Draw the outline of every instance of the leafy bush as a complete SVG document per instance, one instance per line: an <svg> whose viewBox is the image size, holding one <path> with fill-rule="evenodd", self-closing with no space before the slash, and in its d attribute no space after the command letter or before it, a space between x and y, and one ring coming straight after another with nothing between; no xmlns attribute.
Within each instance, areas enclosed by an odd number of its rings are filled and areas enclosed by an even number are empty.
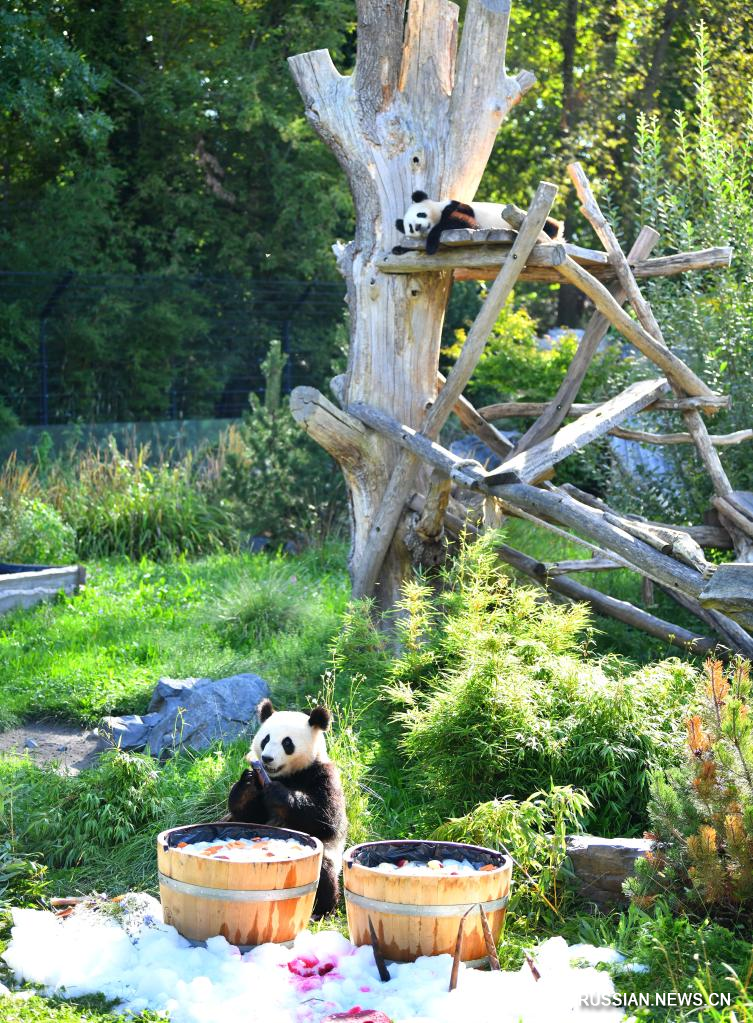
<svg viewBox="0 0 753 1023"><path fill-rule="evenodd" d="M129 456L120 452L112 438L105 449L92 449L82 454L68 475L59 469L50 480L50 489L57 494L62 513L75 529L80 557L85 558L122 555L138 560L142 557L165 560L180 554L196 555L235 546L236 537L229 506L204 490L196 476L190 455L174 466L165 460L152 467L148 462L148 448L142 447Z"/></svg>
<svg viewBox="0 0 753 1023"><path fill-rule="evenodd" d="M17 848L39 850L48 866L58 872L71 871L80 886L121 890L129 887L154 887L154 842L157 831L189 822L218 819L223 813L230 782L236 778L246 743L241 741L226 748L210 750L199 756L180 754L162 765L149 756L117 750L105 751L96 766L76 776L62 776L50 767L37 767L22 757L0 759L0 780L10 793L4 809L0 806L0 826L10 829L12 819Z"/></svg>
<svg viewBox="0 0 753 1023"><path fill-rule="evenodd" d="M226 436L220 493L232 503L240 530L248 537L263 537L275 547L287 541L301 544L322 540L341 523L344 507L344 484L340 472L326 453L301 431L287 408L268 411L252 395L249 411L239 426L230 428Z"/></svg>
<svg viewBox="0 0 753 1023"><path fill-rule="evenodd" d="M753 911L753 722L751 718L751 693L750 664L740 661L726 673L719 661L707 661L703 712L691 716L687 722L688 734L685 764L664 775L658 774L653 778L650 817L658 845L640 866L629 888L640 905L653 902L659 895L672 897L684 907L725 915L742 911L749 916Z"/></svg>
<svg viewBox="0 0 753 1023"><path fill-rule="evenodd" d="M76 560L76 535L74 529L65 522L57 509L37 498L22 497L12 504L5 502L0 496L0 560L29 564L37 563L53 565L58 564L68 564Z"/></svg>
<svg viewBox="0 0 753 1023"><path fill-rule="evenodd" d="M281 395L282 374L287 357L282 353L280 341L273 341L262 367L266 384L263 404L253 393L249 399L250 407L239 427L228 430L219 454L221 493L232 500L241 529L251 537L260 537L276 545L286 542L303 543L323 539L341 523L345 506L344 481L334 462L295 422L286 404L282 406Z"/></svg>
<svg viewBox="0 0 753 1023"><path fill-rule="evenodd" d="M405 601L397 625L406 652L395 662L386 688L403 731L399 742L419 783L452 812L508 795L522 799L550 784L583 788L593 805L584 818L586 826L608 836L641 830L648 793L648 767L671 764L678 758L681 739L676 719L688 702L695 672L678 661L667 661L629 675L617 661L587 659L579 645L589 617L584 605L557 605L541 599L537 590L512 585L497 566L493 547L498 538L492 535L465 547L446 575L447 593L435 598L427 588Z"/></svg>
<svg viewBox="0 0 753 1023"><path fill-rule="evenodd" d="M441 841L465 842L501 850L512 856L515 870L515 884L511 887L509 912L527 915L530 924L536 926L543 915L552 924L552 916L561 916L566 889L561 876L567 855L566 834L580 831L584 816L591 804L584 794L571 788L553 786L547 791L537 791L521 802L507 798L479 804L466 817L450 819L436 830L433 837Z"/></svg>

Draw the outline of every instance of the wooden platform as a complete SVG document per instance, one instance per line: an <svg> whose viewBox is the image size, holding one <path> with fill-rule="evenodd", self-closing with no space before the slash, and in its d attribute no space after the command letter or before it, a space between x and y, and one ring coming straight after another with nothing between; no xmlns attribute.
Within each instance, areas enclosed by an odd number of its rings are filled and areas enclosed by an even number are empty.
<svg viewBox="0 0 753 1023"><path fill-rule="evenodd" d="M512 231L455 229L443 233L439 251L432 256L425 253L425 240L408 237L401 239L400 247L409 251L399 254L384 252L378 260L376 265L385 273L419 273L452 269L455 279L494 279L504 264L516 235ZM568 255L600 281L614 281L616 274L607 254L603 251L586 248L569 243L553 242L535 245L520 275L521 279L549 282L561 281L561 276L556 269L557 253L562 246ZM633 275L638 278L669 276L687 271L729 267L733 250L728 246L697 251L643 260L632 265Z"/></svg>

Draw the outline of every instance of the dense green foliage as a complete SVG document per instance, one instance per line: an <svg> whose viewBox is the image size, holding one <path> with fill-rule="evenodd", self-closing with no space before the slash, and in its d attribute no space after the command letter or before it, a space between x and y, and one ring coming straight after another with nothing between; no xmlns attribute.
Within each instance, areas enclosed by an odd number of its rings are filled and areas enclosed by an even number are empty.
<svg viewBox="0 0 753 1023"><path fill-rule="evenodd" d="M353 0L259 2L135 0L92 8L79 0L56 5L22 0L0 13L0 93L5 121L0 143L0 230L5 270L33 276L4 279L0 323L0 423L11 406L27 418L37 415L39 333L48 338L55 416L100 420L207 414L225 401L227 390L254 388L262 353L300 308L304 312L295 328L296 373L322 384L340 345L344 313L320 282L335 280L331 241L352 235L352 207L345 180L333 157L308 126L285 60L292 53L327 46L342 71L351 70L355 53ZM656 111L668 121L676 108L688 116L694 104L693 32L702 17L709 24L707 58L712 66L716 100L729 148L740 150L752 63L749 44L751 14L746 5L627 0L616 6L603 0L555 5L536 2L513 5L508 65L534 69L539 84L507 118L481 188L484 197L525 202L542 176L566 184L565 163L576 157L609 182L609 194L628 238L649 209L632 184L633 147L645 137L640 115ZM537 288L535 305L544 329L553 323L577 324L581 309L558 297L556 287ZM668 162L658 180L668 190L683 175L676 131L661 129ZM561 191L560 208L574 241L590 241L569 186ZM708 222L715 242L721 226Z"/></svg>
<svg viewBox="0 0 753 1023"><path fill-rule="evenodd" d="M506 796L524 798L545 783L583 787L593 806L584 816L585 825L603 834L626 834L642 827L648 790L647 765L673 762L680 745L677 716L686 703L694 674L683 665L672 661L631 674L617 663L584 656L583 645L588 618L584 605L558 605L540 600L536 590L512 585L497 565L494 535L465 549L449 571L443 596L435 599L428 588L409 584L397 626L406 651L392 665L388 691L403 731L400 742L422 787L451 808L469 810L473 804Z"/></svg>
<svg viewBox="0 0 753 1023"><path fill-rule="evenodd" d="M746 116L739 139L730 132L721 96L716 86L716 68L710 66L712 45L705 31L700 33L696 60L696 104L690 114L675 110L673 128L654 117L643 118L638 125L637 181L641 221L653 224L662 232L661 247L665 252L727 244L734 248L731 270L651 282L647 290L666 340L715 390L732 396L732 407L716 416L710 429L721 434L748 427L753 399L753 365L750 357L753 335L753 108L748 101L739 111ZM662 516L671 510L697 522L707 505L712 487L700 460L674 447L663 452L664 469L648 472L642 488L635 478L625 497L647 513ZM743 446L727 450L722 458L734 487L748 490L753 484L751 453ZM667 415L657 420L656 431L678 429L678 418Z"/></svg>

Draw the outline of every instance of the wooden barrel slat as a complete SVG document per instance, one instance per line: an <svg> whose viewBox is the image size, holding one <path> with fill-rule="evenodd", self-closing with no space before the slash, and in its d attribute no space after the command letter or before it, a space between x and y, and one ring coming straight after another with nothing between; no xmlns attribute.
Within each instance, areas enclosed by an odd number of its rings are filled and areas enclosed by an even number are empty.
<svg viewBox="0 0 753 1023"><path fill-rule="evenodd" d="M404 842L370 843L350 848L344 855L344 888L350 937L355 945L370 944L369 917L374 925L382 955L396 961L412 961L422 955L453 954L461 917L469 905L494 904L509 897L512 868L511 860L496 851L453 843ZM359 858L377 861L384 850L384 859L395 860L399 855L409 859L423 859L425 855L415 850L435 849L432 858L474 859L494 863L498 869L467 875L403 875L380 872L359 862ZM482 960L487 954L479 913L472 913L466 919L461 956L465 962ZM506 902L500 908L487 908L488 923L496 943L501 933L506 911ZM455 907L456 911L448 915L427 915L434 907ZM358 905L352 895L377 903L385 903L384 907Z"/></svg>
<svg viewBox="0 0 753 1023"><path fill-rule="evenodd" d="M319 840L298 832L267 826L218 822L211 824L185 826L162 832L157 839L158 871L166 880L160 880L160 896L166 922L174 926L184 937L198 941L222 934L231 944L246 946L290 941L308 925L313 907L321 866L323 849ZM311 854L287 861L233 862L188 854L177 848L177 841L214 841L233 838L251 838L257 836L275 838L295 838L311 848ZM306 889L305 893L286 898L270 899L265 893L283 893L288 889ZM244 901L242 892L261 893L261 901ZM179 882L181 891L169 885L169 881ZM233 893L232 897L222 898L222 892ZM211 894L201 893L206 888Z"/></svg>

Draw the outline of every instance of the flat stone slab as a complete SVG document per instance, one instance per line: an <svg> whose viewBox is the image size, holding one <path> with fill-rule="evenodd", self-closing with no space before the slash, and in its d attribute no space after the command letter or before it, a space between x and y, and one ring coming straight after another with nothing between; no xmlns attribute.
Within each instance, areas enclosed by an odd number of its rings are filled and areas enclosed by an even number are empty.
<svg viewBox="0 0 753 1023"><path fill-rule="evenodd" d="M587 901L594 903L600 908L609 908L627 903L627 899L622 890L623 882L633 875L636 861L650 851L652 844L651 839L635 838L615 838L609 839L586 835L567 837L567 849L578 884L579 895Z"/></svg>
<svg viewBox="0 0 753 1023"><path fill-rule="evenodd" d="M256 726L256 708L261 700L269 695L269 687L261 677L251 672L220 679L198 678L177 679L161 678L157 683L146 714L104 718L100 727L112 743L124 749L145 750L156 757L167 751L174 752L183 747L200 750L219 740L231 741Z"/></svg>

